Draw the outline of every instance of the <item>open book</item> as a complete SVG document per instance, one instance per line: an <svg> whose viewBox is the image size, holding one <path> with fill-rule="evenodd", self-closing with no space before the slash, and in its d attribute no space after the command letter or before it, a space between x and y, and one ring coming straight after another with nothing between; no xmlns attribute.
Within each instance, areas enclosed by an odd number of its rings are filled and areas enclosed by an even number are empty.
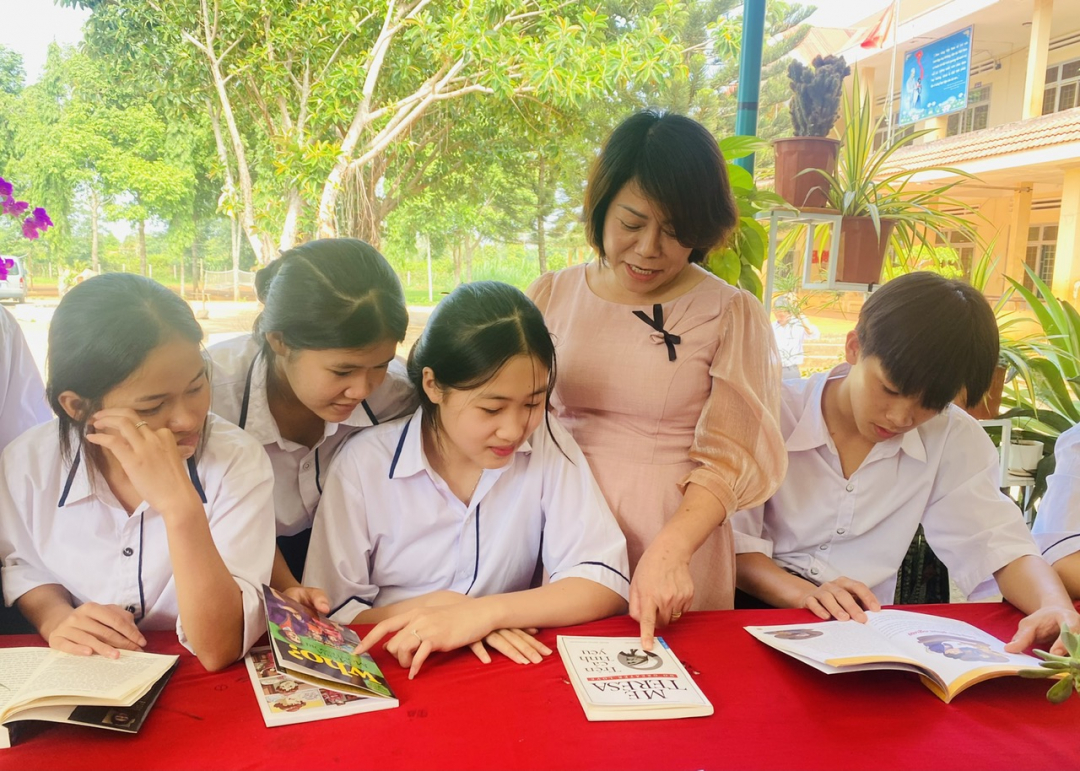
<svg viewBox="0 0 1080 771"><path fill-rule="evenodd" d="M558 636L557 646L572 684L589 721L603 721L663 719L712 715L713 707L662 638L657 637L653 652L645 652L638 637L615 638Z"/></svg>
<svg viewBox="0 0 1080 771"><path fill-rule="evenodd" d="M0 724L26 720L40 720L78 724L131 733L138 731L151 707L175 668L178 656L121 651L118 660L99 656L77 656L41 647L0 649ZM0 727L0 747L11 747L10 733Z"/></svg>
<svg viewBox="0 0 1080 771"><path fill-rule="evenodd" d="M359 638L351 629L315 613L264 585L264 596L270 643L270 647L253 649L246 658L246 665L266 726L273 726L310 721L396 707L399 703L378 666L368 654L356 655L351 652L359 645Z"/></svg>
<svg viewBox="0 0 1080 771"><path fill-rule="evenodd" d="M968 687L991 678L1016 674L1023 669L1038 668L1040 660L1027 655L1006 653L1002 641L971 625L957 620L899 610L884 610L876 612L867 612L868 620L865 625L854 621L829 621L816 623L745 627L747 631L761 641L827 674L883 669L912 671L920 675L924 684L947 703Z"/></svg>

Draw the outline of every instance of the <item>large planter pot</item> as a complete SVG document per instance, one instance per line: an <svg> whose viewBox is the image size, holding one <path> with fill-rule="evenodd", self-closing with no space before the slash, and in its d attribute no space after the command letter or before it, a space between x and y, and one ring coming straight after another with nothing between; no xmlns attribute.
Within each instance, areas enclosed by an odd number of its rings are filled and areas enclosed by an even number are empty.
<svg viewBox="0 0 1080 771"><path fill-rule="evenodd" d="M824 208L828 206L826 193L827 183L819 172L799 173L807 169L821 169L831 174L835 173L840 141L835 139L820 137L792 137L773 140L775 155L774 191L795 208Z"/></svg>
<svg viewBox="0 0 1080 771"><path fill-rule="evenodd" d="M873 219L868 216L845 216L842 221L836 278L838 282L869 285L880 283L881 272L887 247L895 222L887 219L880 219L880 233L876 231Z"/></svg>

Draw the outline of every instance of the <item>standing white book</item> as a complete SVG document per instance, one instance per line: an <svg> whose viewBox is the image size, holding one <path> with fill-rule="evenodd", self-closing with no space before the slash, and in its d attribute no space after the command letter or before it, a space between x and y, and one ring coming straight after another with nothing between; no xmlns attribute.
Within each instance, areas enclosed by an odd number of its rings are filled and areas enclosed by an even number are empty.
<svg viewBox="0 0 1080 771"><path fill-rule="evenodd" d="M557 646L570 679L588 720L594 721L649 720L705 716L713 714L713 707L664 640L658 636L653 651L647 652L641 648L640 637L626 638L557 636Z"/></svg>

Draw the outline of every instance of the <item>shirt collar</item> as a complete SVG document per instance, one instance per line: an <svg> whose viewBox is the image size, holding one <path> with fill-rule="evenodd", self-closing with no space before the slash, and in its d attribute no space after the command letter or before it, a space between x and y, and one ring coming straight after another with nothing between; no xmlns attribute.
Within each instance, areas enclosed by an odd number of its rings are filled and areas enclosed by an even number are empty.
<svg viewBox="0 0 1080 771"><path fill-rule="evenodd" d="M110 504L120 505L111 492L103 476L88 461L81 446L68 469L57 507L61 508L94 497L102 497L95 493L95 489L108 492ZM196 461L193 457L185 462L189 476L203 504L208 502L197 467Z"/></svg>
<svg viewBox="0 0 1080 771"><path fill-rule="evenodd" d="M836 451L824 418L822 403L825 386L829 381L842 379L848 375L851 365L846 363L841 363L832 369L827 375L818 377L805 399L803 411L785 444L787 451L794 452L809 450L824 446ZM918 429L914 429L882 442L877 443L871 453L876 458L891 457L901 450L914 459L926 463L926 450Z"/></svg>
<svg viewBox="0 0 1080 771"><path fill-rule="evenodd" d="M392 479L406 478L424 472L436 477L423 451L422 434L422 407L418 407L411 417L402 423L401 432L397 440L396 448L391 463L388 476ZM517 449L515 455L519 453L531 453L532 447L527 439Z"/></svg>

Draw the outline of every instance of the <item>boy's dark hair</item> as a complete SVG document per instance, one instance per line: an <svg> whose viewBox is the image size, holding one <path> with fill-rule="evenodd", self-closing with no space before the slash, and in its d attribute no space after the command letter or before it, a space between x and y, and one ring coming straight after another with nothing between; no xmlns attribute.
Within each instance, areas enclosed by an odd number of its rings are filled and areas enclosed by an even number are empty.
<svg viewBox="0 0 1080 771"><path fill-rule="evenodd" d="M556 380L555 347L540 311L525 294L515 287L497 281L480 281L459 286L439 303L409 355L407 368L409 377L418 394L426 424L438 430L437 405L431 402L423 388L423 369L430 366L439 387L467 390L481 386L495 376L510 359L518 355L532 355L549 371L546 393L549 399Z"/></svg>
<svg viewBox="0 0 1080 771"><path fill-rule="evenodd" d="M905 396L919 396L925 408L941 412L964 388L968 407L978 404L989 388L999 356L999 332L993 311L981 293L969 285L928 272L915 272L889 281L873 293L862 308L856 328L861 355L878 357L890 382Z"/></svg>
<svg viewBox="0 0 1080 771"><path fill-rule="evenodd" d="M265 308L256 321L254 331L265 357L272 353L265 335L270 332L280 332L287 347L299 350L317 349L360 348L388 340L403 341L409 320L402 288L393 268L374 247L358 239L336 238L315 240L289 250L257 272L255 279L256 295Z"/></svg>
<svg viewBox="0 0 1080 771"><path fill-rule="evenodd" d="M59 420L60 445L63 457L70 459L75 438L82 442L89 417L99 410L104 396L135 372L154 348L176 336L198 345L202 341L203 333L187 302L154 280L133 274L111 273L90 278L72 288L60 302L51 321L48 338L46 394L50 405ZM74 392L85 401L82 420L71 419L58 399L66 391Z"/></svg>
<svg viewBox="0 0 1080 771"><path fill-rule="evenodd" d="M680 244L691 249L690 262L698 263L731 233L738 221L738 209L731 191L725 163L714 136L700 123L680 115L647 110L628 117L612 132L591 170L586 189L583 215L588 243L597 250L601 260L605 257L603 242L604 223L612 200L627 183L634 182L668 222Z"/></svg>

